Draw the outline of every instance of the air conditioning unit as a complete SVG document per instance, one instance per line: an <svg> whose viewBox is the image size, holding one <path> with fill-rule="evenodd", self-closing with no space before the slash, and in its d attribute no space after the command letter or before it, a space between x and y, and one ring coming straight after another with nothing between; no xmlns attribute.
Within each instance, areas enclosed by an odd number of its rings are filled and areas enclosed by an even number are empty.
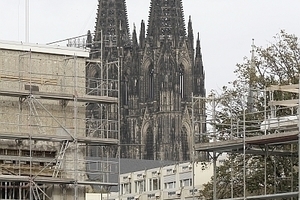
<svg viewBox="0 0 300 200"><path fill-rule="evenodd" d="M160 193L158 191L156 194L155 192L155 197L160 197Z"/></svg>
<svg viewBox="0 0 300 200"><path fill-rule="evenodd" d="M128 175L128 179L131 179L131 175Z"/></svg>
<svg viewBox="0 0 300 200"><path fill-rule="evenodd" d="M176 193L176 195L180 196L181 194L181 190L177 190Z"/></svg>
<svg viewBox="0 0 300 200"><path fill-rule="evenodd" d="M192 168L192 164L189 164L188 168L191 170Z"/></svg>

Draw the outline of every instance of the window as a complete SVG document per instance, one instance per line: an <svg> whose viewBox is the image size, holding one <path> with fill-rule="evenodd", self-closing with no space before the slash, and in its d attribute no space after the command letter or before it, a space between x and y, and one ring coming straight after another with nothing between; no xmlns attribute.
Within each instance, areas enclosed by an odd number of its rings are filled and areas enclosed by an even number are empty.
<svg viewBox="0 0 300 200"><path fill-rule="evenodd" d="M153 190L159 190L160 188L160 180L156 179L153 179Z"/></svg>
<svg viewBox="0 0 300 200"><path fill-rule="evenodd" d="M121 184L121 194L130 194L131 192L131 183L125 183Z"/></svg>
<svg viewBox="0 0 300 200"><path fill-rule="evenodd" d="M134 81L135 93L138 94L139 94L139 86L138 81L136 78Z"/></svg>
<svg viewBox="0 0 300 200"><path fill-rule="evenodd" d="M123 92L123 101L124 105L128 105L128 81L126 77L124 81Z"/></svg>
<svg viewBox="0 0 300 200"><path fill-rule="evenodd" d="M135 181L135 193L140 193L145 192L145 180L140 180L142 181Z"/></svg>
<svg viewBox="0 0 300 200"><path fill-rule="evenodd" d="M160 179L156 178L152 178L154 179L149 179L149 191L158 190L160 190Z"/></svg>
<svg viewBox="0 0 300 200"><path fill-rule="evenodd" d="M149 98L152 99L154 98L154 70L152 67L149 71Z"/></svg>
<svg viewBox="0 0 300 200"><path fill-rule="evenodd" d="M188 186L192 186L193 183L191 177L190 179L186 179L180 180L180 187Z"/></svg>
<svg viewBox="0 0 300 200"><path fill-rule="evenodd" d="M176 181L172 181L174 182L168 182L163 185L165 185L165 189L171 189L176 187Z"/></svg>
<svg viewBox="0 0 300 200"><path fill-rule="evenodd" d="M179 71L179 85L181 97L182 99L184 96L184 69L183 65L181 65Z"/></svg>

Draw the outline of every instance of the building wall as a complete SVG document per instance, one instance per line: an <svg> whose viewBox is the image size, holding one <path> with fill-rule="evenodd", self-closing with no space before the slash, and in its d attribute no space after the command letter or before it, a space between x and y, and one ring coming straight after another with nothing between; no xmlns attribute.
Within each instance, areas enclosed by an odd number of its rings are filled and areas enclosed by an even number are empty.
<svg viewBox="0 0 300 200"><path fill-rule="evenodd" d="M58 97L65 94L83 96L85 95L85 59L88 55L88 53L78 52L72 49L57 49L52 47L4 42L0 42L0 91L6 91L6 95L0 95L0 134L9 134L49 136L58 136L71 134L74 137L85 136L85 104L71 101L65 101L58 99L39 98L41 94L54 94ZM66 151L62 167L62 172L57 174L59 178L75 178L79 180L85 180L85 148L81 146L77 148L74 143L70 143L69 147ZM8 140L0 139L1 149L22 150L29 150L37 152L52 152L48 159L53 159L58 153L61 146L60 142L22 140L18 143L13 140ZM55 162L50 165L48 161L42 164L33 162L32 173L38 173L45 176L52 177ZM55 199L60 199L62 192L54 190L61 190L61 186L55 189L47 191ZM32 97L17 98L13 93L29 92L30 88L33 92ZM11 164L6 166L14 168L19 165L16 160L15 165ZM68 188L68 192L74 193L74 189ZM22 175L28 174L30 170L24 171ZM72 199L74 195L70 195L67 199ZM22 169L29 164L25 162ZM7 163L2 158L2 163ZM28 50L33 48L33 52ZM81 56L75 56L79 53ZM74 174L77 169L77 175ZM35 94L38 90L39 94ZM82 194L79 195L84 198Z"/></svg>
<svg viewBox="0 0 300 200"><path fill-rule="evenodd" d="M204 162L195 163L194 165L195 181L193 186L193 165L189 162L179 164L144 170L130 173L121 174L120 177L120 199L125 200L131 199L133 200L137 199L141 200L158 199L180 199L184 200L193 198L193 191L195 191L194 195L195 197L199 196L198 190L202 188L204 184L210 181L213 174L213 165L209 162L204 163ZM118 198L116 194L112 194L106 199L114 200Z"/></svg>

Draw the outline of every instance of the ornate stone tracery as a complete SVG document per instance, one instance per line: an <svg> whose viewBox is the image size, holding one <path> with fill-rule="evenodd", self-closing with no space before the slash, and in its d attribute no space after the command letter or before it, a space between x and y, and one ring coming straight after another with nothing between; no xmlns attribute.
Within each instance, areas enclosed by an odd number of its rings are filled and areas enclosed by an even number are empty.
<svg viewBox="0 0 300 200"><path fill-rule="evenodd" d="M143 20L138 41L135 28L130 41L125 0L99 0L99 4L96 27L96 33L94 41L100 41L99 33L101 29L105 37L104 58L108 60L121 56L123 69L121 76L122 103L121 124L122 157L133 158L182 161L190 159L192 144L192 138L191 111L192 94L205 97L204 75L199 35L197 40L196 55L193 47L194 39L191 18L189 20L187 32L185 27L182 0L151 0L147 32ZM196 110L195 115L203 115L205 108L204 103L202 111Z"/></svg>

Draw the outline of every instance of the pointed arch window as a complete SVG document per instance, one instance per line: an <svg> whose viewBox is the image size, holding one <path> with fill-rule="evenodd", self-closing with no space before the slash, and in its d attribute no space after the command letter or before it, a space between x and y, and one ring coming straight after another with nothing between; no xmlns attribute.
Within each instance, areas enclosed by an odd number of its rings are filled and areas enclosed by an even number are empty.
<svg viewBox="0 0 300 200"><path fill-rule="evenodd" d="M146 137L145 150L145 159L152 160L154 160L154 138L153 131L151 126L149 126L146 133Z"/></svg>
<svg viewBox="0 0 300 200"><path fill-rule="evenodd" d="M179 86L181 98L184 98L184 67L181 63L179 70Z"/></svg>
<svg viewBox="0 0 300 200"><path fill-rule="evenodd" d="M154 69L152 68L150 68L149 73L149 98L152 99L154 98Z"/></svg>
<svg viewBox="0 0 300 200"><path fill-rule="evenodd" d="M188 132L186 126L183 126L181 130L181 143L183 160L188 160L190 159L188 139Z"/></svg>
<svg viewBox="0 0 300 200"><path fill-rule="evenodd" d="M128 78L126 77L124 78L123 89L123 103L124 105L128 105Z"/></svg>
<svg viewBox="0 0 300 200"><path fill-rule="evenodd" d="M139 93L139 84L138 79L135 79L134 82L134 86L135 90L134 91L136 94L137 96Z"/></svg>

